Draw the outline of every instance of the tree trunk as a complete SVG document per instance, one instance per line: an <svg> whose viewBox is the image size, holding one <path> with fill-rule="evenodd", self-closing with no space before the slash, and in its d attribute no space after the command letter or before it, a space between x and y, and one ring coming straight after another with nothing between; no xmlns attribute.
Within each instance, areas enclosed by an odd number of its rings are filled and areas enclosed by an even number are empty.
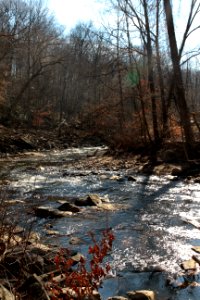
<svg viewBox="0 0 200 300"><path fill-rule="evenodd" d="M186 100L183 82L181 70L180 65L179 55L177 45L175 34L174 24L173 20L172 9L171 5L170 0L163 0L167 26L169 42L173 67L174 77L175 88L177 101L177 104L179 111L181 123L184 132L186 145L188 150L190 149L193 144L194 140L193 134L190 122L189 110L187 105Z"/></svg>
<svg viewBox="0 0 200 300"><path fill-rule="evenodd" d="M152 46L150 30L148 13L147 2L144 0L143 0L143 4L145 19L145 25L147 40L145 47L146 47L148 64L148 78L149 86L151 94L152 117L153 127L154 139L155 145L159 140L158 122L157 119L157 108L156 101L155 92L154 75L152 57L153 59L152 50Z"/></svg>
<svg viewBox="0 0 200 300"><path fill-rule="evenodd" d="M120 126L120 130L123 131L124 121L125 121L124 104L124 98L123 94L122 79L121 69L120 52L120 38L119 34L120 28L120 22L119 17L118 15L117 28L117 74L118 78L119 94L120 99L119 104L120 102L119 120Z"/></svg>
<svg viewBox="0 0 200 300"><path fill-rule="evenodd" d="M163 73L161 65L160 49L159 44L159 36L160 30L159 26L160 6L160 0L157 0L156 17L156 35L155 39L156 55L157 65L158 77L160 93L161 102L162 114L162 138L165 138L167 135L169 131L168 124L168 118L166 106L165 88L164 86Z"/></svg>

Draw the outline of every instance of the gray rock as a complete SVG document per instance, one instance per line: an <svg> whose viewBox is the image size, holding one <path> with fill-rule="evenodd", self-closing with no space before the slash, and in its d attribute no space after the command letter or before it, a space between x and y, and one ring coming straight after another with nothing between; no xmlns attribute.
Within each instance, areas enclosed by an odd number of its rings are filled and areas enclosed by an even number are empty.
<svg viewBox="0 0 200 300"><path fill-rule="evenodd" d="M70 202L66 202L64 203L57 208L58 210L63 211L69 211L75 213L80 212L80 208L79 208L75 205L68 203Z"/></svg>
<svg viewBox="0 0 200 300"><path fill-rule="evenodd" d="M134 290L136 291L131 291L127 292L128 298L132 300L156 300L156 297L154 292L149 290Z"/></svg>
<svg viewBox="0 0 200 300"><path fill-rule="evenodd" d="M169 174L173 176L177 176L182 174L183 171L183 167L179 165L172 164L168 164L164 163L159 165L158 165L154 167L153 172L157 175L164 175Z"/></svg>
<svg viewBox="0 0 200 300"><path fill-rule="evenodd" d="M102 200L101 200L100 196L99 196L96 194L90 194L85 198L76 200L75 203L75 205L80 206L97 206L102 204Z"/></svg>
<svg viewBox="0 0 200 300"><path fill-rule="evenodd" d="M194 183L200 183L200 176L199 176L195 178L194 179Z"/></svg>
<svg viewBox="0 0 200 300"><path fill-rule="evenodd" d="M13 230L14 235L15 234L19 234L24 232L26 230L22 227L17 225L17 227L16 225L14 229Z"/></svg>
<svg viewBox="0 0 200 300"><path fill-rule="evenodd" d="M119 182L123 182L125 179L125 178L119 175L114 175L110 177L110 180L115 180Z"/></svg>
<svg viewBox="0 0 200 300"><path fill-rule="evenodd" d="M85 244L85 242L80 238L75 236L70 238L69 244L74 245L78 245Z"/></svg>
<svg viewBox="0 0 200 300"><path fill-rule="evenodd" d="M127 178L128 181L136 182L137 181L135 177L131 175L127 176Z"/></svg>
<svg viewBox="0 0 200 300"><path fill-rule="evenodd" d="M173 176L177 176L182 174L183 170L184 169L180 166L175 166L177 167L173 167L171 171L171 175Z"/></svg>
<svg viewBox="0 0 200 300"><path fill-rule="evenodd" d="M35 213L37 217L46 218L50 217L51 218L58 218L67 216L72 215L72 212L68 211L67 212L61 211L57 209L51 208L53 207L40 206L36 208L35 209Z"/></svg>
<svg viewBox="0 0 200 300"><path fill-rule="evenodd" d="M46 229L45 231L46 235L59 236L60 234L60 232L58 231L52 230L48 230Z"/></svg>
<svg viewBox="0 0 200 300"><path fill-rule="evenodd" d="M197 268L197 264L195 260L191 259L190 259L188 260L187 260L181 263L181 267L186 271L189 270L196 270Z"/></svg>
<svg viewBox="0 0 200 300"><path fill-rule="evenodd" d="M76 255L71 256L71 258L74 262L74 264L76 264L82 260L80 259L84 259L86 258L82 255L84 254L82 254L78 252L79 253L74 254Z"/></svg>

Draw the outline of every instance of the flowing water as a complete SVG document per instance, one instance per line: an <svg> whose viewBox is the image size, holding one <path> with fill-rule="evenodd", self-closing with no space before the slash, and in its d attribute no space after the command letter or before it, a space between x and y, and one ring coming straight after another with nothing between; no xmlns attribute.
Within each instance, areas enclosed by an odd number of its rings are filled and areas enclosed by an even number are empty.
<svg viewBox="0 0 200 300"><path fill-rule="evenodd" d="M112 268L111 276L104 282L100 291L103 300L112 295L124 295L126 291L137 289L151 289L157 292L158 299L189 300L200 299L200 287L196 286L183 289L175 289L166 287L166 278L174 278L181 270L180 265L182 261L189 259L194 253L190 247L200 245L200 230L184 221L189 219L200 221L199 203L200 199L200 184L189 183L171 176L144 176L135 174L136 181L127 181L126 170L112 171L108 169L92 170L73 168L72 162L105 152L107 148L89 148L70 149L63 151L50 151L52 152L22 154L11 158L1 159L0 164L1 177L10 181L4 188L11 198L26 201L14 207L14 214L19 213L21 222L27 222L27 217L23 210L38 204L58 205L53 199L69 196L84 196L90 193L95 193L108 198L118 208L113 211L102 211L89 208L74 216L52 220L35 218L35 228L46 242L53 243L65 247L77 249L86 255L90 239L87 233L91 231L100 237L102 230L108 227L112 227L115 237L112 253L107 258ZM47 236L45 229L50 223L53 230L60 232L58 236ZM80 245L70 245L69 242L72 236L79 237L84 242ZM120 180L111 179L113 175L119 176ZM200 283L198 274L193 279ZM151 272L159 269L165 270L162 272ZM177 282L183 280L183 277L178 277ZM34 216L29 214L29 219L33 220Z"/></svg>

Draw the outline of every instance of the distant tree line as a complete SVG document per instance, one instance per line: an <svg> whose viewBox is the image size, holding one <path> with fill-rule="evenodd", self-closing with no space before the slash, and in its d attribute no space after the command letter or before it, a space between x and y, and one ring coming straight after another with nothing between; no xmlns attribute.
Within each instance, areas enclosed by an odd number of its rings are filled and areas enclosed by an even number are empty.
<svg viewBox="0 0 200 300"><path fill-rule="evenodd" d="M199 16L200 1L191 0L182 40L178 48L173 11L173 1L165 0L110 0L112 14L116 16L116 21L115 25L98 30L90 23L86 24L78 24L69 34L65 34L64 29L56 23L54 18L40 0L36 1L16 0L0 0L0 120L2 124L9 125L16 124L29 127L41 127L46 124L52 128L57 126L64 120L69 123L77 120L94 133L103 135L113 139L116 143L131 146L150 143L157 144L166 139L184 140L189 147L199 137L200 105L200 77L198 57L198 50L185 53L187 40L200 26L196 22Z"/></svg>

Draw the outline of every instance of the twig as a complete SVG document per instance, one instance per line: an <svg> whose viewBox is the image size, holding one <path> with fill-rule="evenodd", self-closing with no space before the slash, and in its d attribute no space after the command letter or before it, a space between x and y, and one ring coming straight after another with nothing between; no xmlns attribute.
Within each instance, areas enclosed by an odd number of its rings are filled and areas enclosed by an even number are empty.
<svg viewBox="0 0 200 300"><path fill-rule="evenodd" d="M192 259L198 263L200 266L200 260L197 256L193 255L192 258Z"/></svg>
<svg viewBox="0 0 200 300"><path fill-rule="evenodd" d="M59 269L55 269L55 270L49 272L41 275L40 276L39 275L40 279L45 279L51 275L57 274L61 272L60 271Z"/></svg>
<svg viewBox="0 0 200 300"><path fill-rule="evenodd" d="M44 292L45 295L47 300L51 300L46 290L42 281L40 277L35 274L33 274L33 276L38 283L39 283L41 287L43 292Z"/></svg>

